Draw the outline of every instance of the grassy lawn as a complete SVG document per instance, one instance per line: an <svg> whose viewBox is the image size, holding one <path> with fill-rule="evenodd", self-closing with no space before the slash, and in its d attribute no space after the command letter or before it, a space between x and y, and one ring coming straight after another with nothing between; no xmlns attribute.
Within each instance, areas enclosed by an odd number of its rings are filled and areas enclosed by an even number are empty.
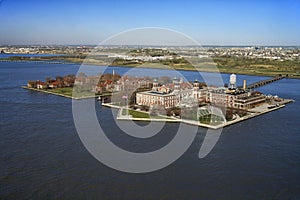
<svg viewBox="0 0 300 200"><path fill-rule="evenodd" d="M149 114L147 113L137 111L125 109L122 110L122 115L127 115L128 112L130 116L131 114L133 118L150 118Z"/></svg>
<svg viewBox="0 0 300 200"><path fill-rule="evenodd" d="M49 89L45 89L45 91L52 92L58 94L60 94L72 97L73 88L69 87L64 87L66 88L61 88Z"/></svg>
<svg viewBox="0 0 300 200"><path fill-rule="evenodd" d="M133 110L123 109L122 111L122 115L127 115L127 111L129 112L129 116L130 115L134 118L146 118L151 119L149 118L156 119L173 119L173 118L161 116L151 116L147 113L142 112Z"/></svg>
<svg viewBox="0 0 300 200"><path fill-rule="evenodd" d="M79 97L77 98L84 97L101 96L108 96L112 94L108 92L107 92L100 95L98 94L92 93L94 92L87 91L73 92L73 88L71 87L65 87L61 88L47 89L44 89L44 91L51 92L57 94L63 95L71 97Z"/></svg>
<svg viewBox="0 0 300 200"><path fill-rule="evenodd" d="M86 97L95 96L95 93L87 91L73 92L73 88L71 87L66 87L64 88L59 88L49 89L45 89L45 91L51 92L57 94L65 95L71 97L78 97L76 98L82 97Z"/></svg>
<svg viewBox="0 0 300 200"><path fill-rule="evenodd" d="M161 116L151 116L151 118L156 119L172 119L173 121L173 118Z"/></svg>
<svg viewBox="0 0 300 200"><path fill-rule="evenodd" d="M219 116L210 114L211 115L207 115L200 117L199 118L200 123L211 125L218 125L223 123L223 119Z"/></svg>

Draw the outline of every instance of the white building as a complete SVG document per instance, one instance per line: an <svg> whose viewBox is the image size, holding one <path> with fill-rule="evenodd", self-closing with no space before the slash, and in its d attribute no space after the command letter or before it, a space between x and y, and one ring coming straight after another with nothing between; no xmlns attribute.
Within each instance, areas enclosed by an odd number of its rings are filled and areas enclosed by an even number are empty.
<svg viewBox="0 0 300 200"><path fill-rule="evenodd" d="M156 79L154 79L153 86L152 90L150 91L140 92L136 94L136 103L139 105L153 106L157 105L162 107L167 108L178 106L182 99L187 98L191 98L192 92L192 90L187 88L182 89L180 86L180 81L176 79L173 79L174 88L173 90L165 85L160 86Z"/></svg>
<svg viewBox="0 0 300 200"><path fill-rule="evenodd" d="M195 102L204 104L208 104L217 106L240 109L249 109L254 107L266 101L266 96L258 92L251 92L246 89L245 80L243 89L236 88L236 75L232 74L230 77L230 84L229 88L221 87L206 87L206 84L200 83L196 80L193 84L193 88L182 88L180 82L173 78L173 90L164 85L159 85L156 78L153 83L153 87L151 91L141 92L136 94L136 103L139 105L153 106L156 105L161 106L165 108L176 107L189 107L189 103L191 101L194 106Z"/></svg>

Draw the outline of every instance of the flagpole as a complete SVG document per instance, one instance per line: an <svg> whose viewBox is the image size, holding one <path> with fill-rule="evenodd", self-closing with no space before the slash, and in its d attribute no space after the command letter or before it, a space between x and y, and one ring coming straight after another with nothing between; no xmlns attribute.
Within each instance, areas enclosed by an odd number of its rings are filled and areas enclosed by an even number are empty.
<svg viewBox="0 0 300 200"><path fill-rule="evenodd" d="M128 94L126 94L126 106L128 107L128 99ZM127 109L127 118L129 115L129 108L128 108Z"/></svg>

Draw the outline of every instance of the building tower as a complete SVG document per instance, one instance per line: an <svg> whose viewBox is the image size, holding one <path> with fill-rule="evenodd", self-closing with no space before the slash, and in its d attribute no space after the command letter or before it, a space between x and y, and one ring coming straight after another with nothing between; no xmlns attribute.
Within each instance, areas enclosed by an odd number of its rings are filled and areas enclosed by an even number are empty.
<svg viewBox="0 0 300 200"><path fill-rule="evenodd" d="M181 90L180 89L180 87L179 80L175 77L174 77L173 82L174 86L174 90L177 91Z"/></svg>
<svg viewBox="0 0 300 200"><path fill-rule="evenodd" d="M181 77L179 81L180 84L183 83L183 78Z"/></svg>
<svg viewBox="0 0 300 200"><path fill-rule="evenodd" d="M153 80L153 84L152 91L158 91L158 87L159 87L157 79L156 78Z"/></svg>
<svg viewBox="0 0 300 200"><path fill-rule="evenodd" d="M197 79L196 79L193 84L193 89L194 91L198 91L199 89L200 84L199 83Z"/></svg>
<svg viewBox="0 0 300 200"><path fill-rule="evenodd" d="M178 80L177 81L177 77L174 77L172 81L173 84L175 85Z"/></svg>
<svg viewBox="0 0 300 200"><path fill-rule="evenodd" d="M235 74L231 74L230 77L230 87L228 88L232 89L235 89L236 87L236 75Z"/></svg>
<svg viewBox="0 0 300 200"><path fill-rule="evenodd" d="M200 95L199 93L200 85L200 84L197 79L196 79L193 84L193 94L192 94L194 99L199 99Z"/></svg>
<svg viewBox="0 0 300 200"><path fill-rule="evenodd" d="M243 89L245 92L247 88L246 84L246 80L244 80L243 85Z"/></svg>

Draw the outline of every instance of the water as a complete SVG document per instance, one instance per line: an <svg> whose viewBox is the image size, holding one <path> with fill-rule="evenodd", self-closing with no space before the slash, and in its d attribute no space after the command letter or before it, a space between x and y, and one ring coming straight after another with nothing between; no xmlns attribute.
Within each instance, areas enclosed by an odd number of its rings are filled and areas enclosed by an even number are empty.
<svg viewBox="0 0 300 200"><path fill-rule="evenodd" d="M7 58L16 56L21 57L44 57L59 56L64 54L18 54L6 53L4 54L0 54L0 58Z"/></svg>
<svg viewBox="0 0 300 200"><path fill-rule="evenodd" d="M116 171L101 164L90 155L84 147L77 135L72 116L71 100L56 96L24 90L20 86L26 84L27 80L36 79L44 80L48 76L64 75L78 72L78 65L62 65L35 63L0 63L0 132L1 136L0 145L0 199L81 199L85 198L92 199L300 199L300 145L299 123L300 93L299 86L300 80L286 79L259 88L261 92L297 100L284 108L225 128L217 144L209 155L203 159L198 158L199 149L203 141L205 129L199 128L199 133L188 151L177 161L164 169L146 174L129 174ZM98 116L111 140L125 149L140 151L147 151L158 149L171 140L177 129L178 124L168 123L163 132L146 141L139 139L133 139L121 132L112 121L111 109L97 105ZM266 77L246 76L238 75L240 85L245 77L249 83L268 78ZM182 72L187 78L191 80L197 77L196 72ZM123 74L130 68L114 67L116 72ZM150 70L139 69L142 75L154 72ZM229 75L223 74L224 81L228 81ZM169 72L161 70L161 75Z"/></svg>

